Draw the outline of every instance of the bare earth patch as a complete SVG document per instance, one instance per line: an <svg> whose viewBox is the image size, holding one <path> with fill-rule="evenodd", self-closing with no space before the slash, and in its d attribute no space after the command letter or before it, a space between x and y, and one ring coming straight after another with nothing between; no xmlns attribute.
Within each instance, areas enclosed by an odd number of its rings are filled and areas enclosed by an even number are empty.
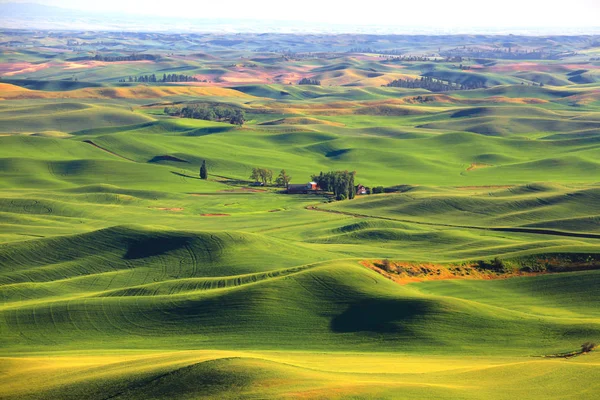
<svg viewBox="0 0 600 400"><path fill-rule="evenodd" d="M509 273L503 273L479 269L472 265L445 265L425 263L390 262L386 269L382 260L364 260L359 263L365 267L370 269L401 285L418 282L437 280L464 279L490 280L495 279L504 279L517 276L532 276L541 274L541 272L535 272L537 273L517 271Z"/></svg>
<svg viewBox="0 0 600 400"><path fill-rule="evenodd" d="M467 171L471 171L476 169L487 168L485 167L490 167L493 165L482 163L471 163L471 165L465 170Z"/></svg>

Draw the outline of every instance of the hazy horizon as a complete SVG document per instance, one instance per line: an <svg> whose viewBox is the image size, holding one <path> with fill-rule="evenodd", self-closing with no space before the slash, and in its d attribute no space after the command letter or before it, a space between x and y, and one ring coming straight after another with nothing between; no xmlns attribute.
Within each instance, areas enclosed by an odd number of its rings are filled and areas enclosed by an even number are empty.
<svg viewBox="0 0 600 400"><path fill-rule="evenodd" d="M73 0L0 1L0 5L20 4L21 9L34 8L38 5L57 7L58 17L73 18L72 25L56 20L44 21L44 28L82 29L89 25L92 29L115 28L122 26L128 29L149 29L181 31L209 29L201 26L186 26L186 22L195 20L230 21L238 20L242 24L230 26L226 24L215 29L232 32L249 31L264 31L295 32L304 30L308 32L363 33L430 33L434 34L461 33L576 34L592 34L600 32L597 17L600 13L600 4L592 0L571 0L569 8L559 7L558 1L540 1L528 2L508 0L491 4L473 0L458 0L450 3L438 0L432 0L423 8L418 3L399 6L388 1L375 1L368 7L357 8L337 1L331 2L304 1L298 9L288 10L270 1L260 0L250 3L239 0L232 0L224 7L218 3L205 4L186 0L178 2L177 7L167 8L162 3L135 0L126 2L111 0L94 3L83 3ZM84 13L95 14L100 18L106 14L117 14L128 21L77 21ZM19 27L20 20L4 16L0 22L3 27L14 28ZM43 20L44 16L23 14L22 18ZM182 20L181 27L164 23L174 19ZM65 16L59 15L64 10Z"/></svg>

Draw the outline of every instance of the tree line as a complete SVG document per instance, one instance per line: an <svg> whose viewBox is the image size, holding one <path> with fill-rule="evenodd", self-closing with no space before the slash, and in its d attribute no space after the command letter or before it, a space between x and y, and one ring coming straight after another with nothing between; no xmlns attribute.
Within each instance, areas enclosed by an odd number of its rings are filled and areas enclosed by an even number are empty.
<svg viewBox="0 0 600 400"><path fill-rule="evenodd" d="M454 90L464 90L460 84L455 84L451 82L447 82L431 78L432 77L422 77L419 79L397 79L383 86L390 87L413 88L420 88L436 92L442 92Z"/></svg>
<svg viewBox="0 0 600 400"><path fill-rule="evenodd" d="M157 55L147 54L141 54L135 53L137 54L125 55L127 56L105 55L97 54L91 59L98 61L110 62L127 61L137 61L146 60L155 61L161 58ZM85 58L90 59L89 56Z"/></svg>
<svg viewBox="0 0 600 400"><path fill-rule="evenodd" d="M158 82L162 83L169 82L207 82L207 80L200 80L192 76L181 74L165 74L160 78L154 74L149 75L144 75L137 77L133 76L129 76L126 81L124 78L118 81L120 82L137 82L154 83Z"/></svg>
<svg viewBox="0 0 600 400"><path fill-rule="evenodd" d="M223 106L210 107L204 104L192 104L182 107L164 107L164 113L171 116L186 118L198 119L210 121L227 122L234 125L242 125L246 121L246 117L244 111L238 108Z"/></svg>
<svg viewBox="0 0 600 400"><path fill-rule="evenodd" d="M440 55L450 57L460 57L483 58L514 60L542 60L546 59L551 60L555 60L574 55L576 54L572 52L560 52L549 50L533 49L515 50L510 47L493 49L483 49L462 47L464 48L457 48L440 52Z"/></svg>

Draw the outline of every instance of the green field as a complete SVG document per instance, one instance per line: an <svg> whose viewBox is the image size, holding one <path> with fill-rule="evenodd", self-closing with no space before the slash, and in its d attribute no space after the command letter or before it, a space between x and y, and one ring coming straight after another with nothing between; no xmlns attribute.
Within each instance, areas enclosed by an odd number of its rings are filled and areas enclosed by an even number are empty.
<svg viewBox="0 0 600 400"><path fill-rule="evenodd" d="M158 61L96 64L71 59L90 55L102 34L78 33L86 42L75 50L51 35L25 48L5 46L0 58L6 69L0 87L0 399L392 398L407 399L597 399L600 393L600 351L571 356L585 342L600 342L600 64L581 57L595 53L587 39L555 40L555 46L576 52L561 59L530 60L517 68L520 60L464 60L473 69L460 69L444 55L416 61L346 51L352 41L343 35L322 40L345 51L321 54L323 43L307 37L305 53L287 55L258 49L277 42L271 37L255 38L233 50L210 35L165 47L159 36L128 41L104 34L132 51L141 48L162 56ZM305 183L321 171L356 170L356 184L385 187L385 192L334 202L331 193L287 194L281 186L254 187L249 177L254 167L288 171L293 183ZM248 119L243 125L168 116L164 106L195 104L241 108ZM484 88L435 93L422 88L381 87L396 78L415 75L459 83L483 81ZM117 83L122 78L161 71L210 78L201 84ZM438 37L429 46L415 44L406 55L438 51ZM287 84L300 75L322 80L320 86ZM549 46L545 39L518 37L524 47ZM472 44L486 52L494 37L481 37ZM261 79L247 82L242 69L253 69ZM467 39L447 37L446 52ZM197 176L203 159L208 165L208 180ZM386 261L405 270L384 272ZM492 269L494 258L502 262L503 269ZM34 40L25 31L19 40ZM85 69L67 63L88 63ZM5 39L18 33L2 32Z"/></svg>

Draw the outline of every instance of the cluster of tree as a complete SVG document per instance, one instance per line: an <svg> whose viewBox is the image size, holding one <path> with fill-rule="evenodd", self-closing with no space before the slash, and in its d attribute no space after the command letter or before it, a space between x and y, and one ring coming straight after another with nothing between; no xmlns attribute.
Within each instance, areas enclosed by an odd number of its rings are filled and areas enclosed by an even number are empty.
<svg viewBox="0 0 600 400"><path fill-rule="evenodd" d="M415 103L425 103L434 101L436 99L432 96L424 96L418 95L420 96L416 96L409 99L410 102Z"/></svg>
<svg viewBox="0 0 600 400"><path fill-rule="evenodd" d="M185 75L181 74L163 74L162 78L157 77L154 73L150 75L144 75L137 77L128 76L127 82L142 82L151 83L162 82L160 83L169 82L206 82L206 80L200 80L192 76ZM126 79L122 79L118 82L126 82Z"/></svg>
<svg viewBox="0 0 600 400"><path fill-rule="evenodd" d="M105 55L97 54L91 59L98 61L110 62L129 61L136 61L147 60L154 61L159 60L160 56L149 54L141 54L138 53L125 56Z"/></svg>
<svg viewBox="0 0 600 400"><path fill-rule="evenodd" d="M497 272L506 272L507 267L502 260L497 257L496 257L488 262L484 260L478 260L477 263L477 267L481 269L490 270Z"/></svg>
<svg viewBox="0 0 600 400"><path fill-rule="evenodd" d="M258 66L256 63L246 63L239 65L235 63L230 64L226 65L226 67L231 68L241 67L242 68L254 68Z"/></svg>
<svg viewBox="0 0 600 400"><path fill-rule="evenodd" d="M269 169L256 167L252 169L252 174L251 172L250 178L256 182L262 182L264 186L268 183L272 183L273 173L273 171Z"/></svg>
<svg viewBox="0 0 600 400"><path fill-rule="evenodd" d="M334 193L336 200L353 199L356 194L356 188L354 183L356 172L342 171L331 171L323 173L321 171L319 175L312 175L311 178L322 190Z"/></svg>
<svg viewBox="0 0 600 400"><path fill-rule="evenodd" d="M299 81L299 85L320 85L321 83L320 81L316 79L303 78Z"/></svg>
<svg viewBox="0 0 600 400"><path fill-rule="evenodd" d="M268 183L271 184L273 179L273 171L269 169L265 168L261 168L257 167L252 169L252 174L251 172L250 178L256 182L261 182L264 186ZM275 180L276 186L287 187L290 182L292 178L287 173L283 168Z"/></svg>
<svg viewBox="0 0 600 400"><path fill-rule="evenodd" d="M210 106L203 104L191 104L184 107L164 107L164 113L169 115L174 116L212 121L227 122L234 125L242 125L246 120L244 111L238 108L223 106L210 107Z"/></svg>
<svg viewBox="0 0 600 400"><path fill-rule="evenodd" d="M539 84L535 82L533 82L526 84L529 86L538 86L543 87L545 86L541 81ZM521 85L525 85L525 82L521 82Z"/></svg>
<svg viewBox="0 0 600 400"><path fill-rule="evenodd" d="M261 51L280 53L282 54L282 61L290 61L304 59L328 59L335 57L328 53L324 53L302 52L295 52L288 49L287 50L275 49L268 50L267 48L259 49Z"/></svg>
<svg viewBox="0 0 600 400"><path fill-rule="evenodd" d="M373 194L379 194L384 193L384 187L382 186L372 187L371 192Z"/></svg>
<svg viewBox="0 0 600 400"><path fill-rule="evenodd" d="M412 80L408 79L398 79L391 82L383 86L390 87L413 88L420 88L429 90L435 92L442 92L454 90L465 90L464 85L438 80L431 77L422 77L419 79Z"/></svg>

